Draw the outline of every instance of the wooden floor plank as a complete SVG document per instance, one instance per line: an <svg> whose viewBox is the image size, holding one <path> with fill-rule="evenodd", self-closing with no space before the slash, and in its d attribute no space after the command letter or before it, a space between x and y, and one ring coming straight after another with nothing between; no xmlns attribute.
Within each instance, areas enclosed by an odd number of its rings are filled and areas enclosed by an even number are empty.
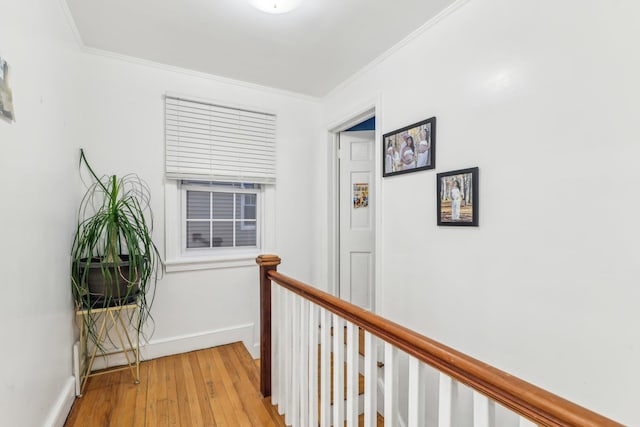
<svg viewBox="0 0 640 427"><path fill-rule="evenodd" d="M113 385L119 389L119 392L114 407L119 409L113 412L111 424L126 427L133 427L135 420L135 415L136 409L134 405L129 404L129 402L136 402L138 393L142 390L144 393L144 388L137 385L133 381L130 371L122 371L119 384L118 382Z"/></svg>
<svg viewBox="0 0 640 427"><path fill-rule="evenodd" d="M186 362L183 362L183 367L186 373L190 368L192 375L191 380L187 381L187 385L190 401L197 401L200 409L200 415L204 426L216 426L216 422L213 414L210 394L208 393L207 386L203 377L197 355L197 352L192 352L187 354L188 358L188 367Z"/></svg>
<svg viewBox="0 0 640 427"><path fill-rule="evenodd" d="M243 370L248 377L251 383L259 386L260 382L260 363L259 359L254 360L249 353L245 350L244 346L240 345L234 345L230 346L230 350L233 350L235 357L243 366Z"/></svg>
<svg viewBox="0 0 640 427"><path fill-rule="evenodd" d="M210 353L211 349L197 352L198 361L200 365L201 373L206 385L210 403L215 422L218 426L225 427L232 427L237 425L226 391Z"/></svg>
<svg viewBox="0 0 640 427"><path fill-rule="evenodd" d="M187 388L187 374L184 369L184 361L188 362L188 358L184 353L171 360L173 364L173 369L175 373L177 407L178 411L178 420L180 425L187 427L194 426L201 427L200 408L197 398L192 403ZM189 368L189 373L191 372Z"/></svg>
<svg viewBox="0 0 640 427"><path fill-rule="evenodd" d="M136 397L135 402L133 424L132 422L133 427L146 427L146 421L147 407L148 387L144 386L148 383L150 363L142 363L140 366L140 380L139 384L135 385L136 391Z"/></svg>
<svg viewBox="0 0 640 427"><path fill-rule="evenodd" d="M214 366L217 371L218 378L221 378L223 387L228 399L226 406L228 410L229 404L232 409L232 416L236 421L233 425L241 427L251 427L252 425L242 405L240 398L231 378L231 373L225 368L224 363L221 357L220 351L211 352L211 356L214 362Z"/></svg>
<svg viewBox="0 0 640 427"><path fill-rule="evenodd" d="M181 356L179 355L173 358L164 358L165 365L163 370L164 374L163 379L166 392L167 420L167 425L170 427L181 427L180 416L179 411L177 390L178 386L177 374L175 368L175 360ZM183 427L189 427L188 423Z"/></svg>
<svg viewBox="0 0 640 427"><path fill-rule="evenodd" d="M237 391L246 413L253 426L272 426L276 425L272 419L270 414L261 401L262 396L253 384L257 384L257 373L253 367L253 361L243 348L241 343L235 345L227 346L223 350L223 361L228 371L233 372L234 385ZM241 355L246 355L246 358Z"/></svg>
<svg viewBox="0 0 640 427"><path fill-rule="evenodd" d="M88 379L84 390L83 405L74 405L68 417L68 420L73 423L78 423L75 425L82 425L80 421L92 416L92 411L96 400L101 394L100 389L101 391L103 389L105 381L108 379L103 376L99 376L97 377L93 377ZM98 392L90 392L96 389L99 390Z"/></svg>
<svg viewBox="0 0 640 427"><path fill-rule="evenodd" d="M110 425L113 415L111 408L115 406L115 402L117 398L117 384L121 381L122 371L106 374L90 378L87 383L85 394L91 393L95 397L91 399L88 416L97 421L99 425Z"/></svg>
<svg viewBox="0 0 640 427"><path fill-rule="evenodd" d="M160 370L163 364L159 363L160 359L156 359L149 362L149 370L147 388L146 416L145 423L146 427L160 426L158 416L159 409L158 400L159 390L161 382L161 375ZM160 415L162 412L160 407L160 409Z"/></svg>

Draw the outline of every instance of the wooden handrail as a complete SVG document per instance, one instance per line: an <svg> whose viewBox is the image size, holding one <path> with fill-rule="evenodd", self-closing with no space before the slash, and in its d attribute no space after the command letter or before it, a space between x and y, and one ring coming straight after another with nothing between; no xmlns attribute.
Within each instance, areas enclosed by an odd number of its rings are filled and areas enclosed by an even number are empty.
<svg viewBox="0 0 640 427"><path fill-rule="evenodd" d="M315 288L277 272L277 266L280 262L280 258L274 255L262 255L255 260L261 266L261 313L270 315L268 319L261 317L261 331L269 336L261 338L261 356L265 357L261 362L261 381L269 382L269 386L260 385L265 397L270 395L271 345L271 297L270 290L272 281L294 293L356 325L412 356L485 395L485 396L542 426L582 426L586 427L623 426L616 422L518 378L428 338L418 333ZM269 331L264 330L267 324Z"/></svg>

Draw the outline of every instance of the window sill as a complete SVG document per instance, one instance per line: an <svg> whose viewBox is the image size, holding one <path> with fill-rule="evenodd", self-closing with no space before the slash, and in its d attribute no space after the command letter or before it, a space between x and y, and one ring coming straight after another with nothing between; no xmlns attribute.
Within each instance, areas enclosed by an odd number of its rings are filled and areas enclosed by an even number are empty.
<svg viewBox="0 0 640 427"><path fill-rule="evenodd" d="M165 271L168 273L188 271L228 268L234 268L256 266L256 257L260 254L259 250L254 252L246 252L235 254L212 256L186 256L165 261Z"/></svg>

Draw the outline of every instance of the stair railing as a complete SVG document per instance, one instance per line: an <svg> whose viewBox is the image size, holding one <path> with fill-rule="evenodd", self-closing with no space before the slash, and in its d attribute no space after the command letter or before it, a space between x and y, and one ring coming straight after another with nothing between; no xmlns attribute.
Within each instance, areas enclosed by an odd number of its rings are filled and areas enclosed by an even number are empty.
<svg viewBox="0 0 640 427"><path fill-rule="evenodd" d="M408 427L424 426L424 391L419 382L422 363L439 370L438 427L451 427L453 418L453 396L454 380L473 389L473 427L488 427L491 423L491 404L495 402L518 414L520 426L623 426L618 423L404 327L276 271L281 261L277 255L260 255L256 261L260 267L261 331L261 391L264 397L271 396L272 402L285 417L286 424L294 427L342 425L345 419L348 427L358 427L358 328L364 329L364 427L376 426L378 374L377 340L384 342L384 426L398 426L398 352L402 351L409 355L408 407ZM345 353L344 338L345 329L347 336ZM344 383L346 365L346 388Z"/></svg>

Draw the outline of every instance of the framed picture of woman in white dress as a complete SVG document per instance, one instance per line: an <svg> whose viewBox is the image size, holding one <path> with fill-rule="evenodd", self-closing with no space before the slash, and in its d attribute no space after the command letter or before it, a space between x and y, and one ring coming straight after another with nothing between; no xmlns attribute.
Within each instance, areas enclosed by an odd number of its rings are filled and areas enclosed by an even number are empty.
<svg viewBox="0 0 640 427"><path fill-rule="evenodd" d="M9 64L0 56L0 118L10 122L15 120L12 98L12 93L9 84Z"/></svg>
<svg viewBox="0 0 640 427"><path fill-rule="evenodd" d="M437 224L447 226L478 226L478 167L452 171L437 174Z"/></svg>
<svg viewBox="0 0 640 427"><path fill-rule="evenodd" d="M433 117L393 131L383 135L383 177L431 169L435 169L435 142L436 118Z"/></svg>

